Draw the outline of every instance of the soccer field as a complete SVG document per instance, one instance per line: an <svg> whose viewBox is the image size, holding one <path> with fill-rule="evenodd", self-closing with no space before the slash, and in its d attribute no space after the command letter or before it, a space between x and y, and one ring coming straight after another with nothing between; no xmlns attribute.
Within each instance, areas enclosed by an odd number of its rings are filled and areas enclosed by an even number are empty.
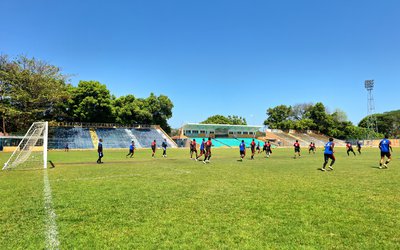
<svg viewBox="0 0 400 250"><path fill-rule="evenodd" d="M252 161L248 157L240 163L238 149L214 149L210 165L189 160L189 150L168 150L168 158L161 158L161 150L157 151L156 159L152 159L150 150L137 150L134 159L125 158L127 151L114 151L105 149L104 164L96 164L97 155L95 151L49 152L49 159L55 163L56 168L45 170L16 170L0 172L0 249L40 249L58 246L62 249L94 248L99 249L157 249L162 248L235 249L287 249L300 248L395 249L400 247L400 164L396 147L394 157L387 170L378 170L379 149L365 148L362 155L347 156L344 148L338 148L336 154L337 160L333 171L319 171L323 161L322 148L314 155L303 152L301 159L293 159L293 149L275 149L268 160L262 153ZM1 153L1 164L10 154Z"/></svg>

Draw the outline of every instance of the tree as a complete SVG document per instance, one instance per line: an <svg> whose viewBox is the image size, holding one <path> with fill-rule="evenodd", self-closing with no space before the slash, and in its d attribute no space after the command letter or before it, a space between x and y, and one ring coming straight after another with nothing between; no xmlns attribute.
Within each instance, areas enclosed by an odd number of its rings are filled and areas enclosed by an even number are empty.
<svg viewBox="0 0 400 250"><path fill-rule="evenodd" d="M1 103L0 114L2 118L4 132L7 123L10 130L25 130L32 122L45 119L53 119L56 115L55 111L58 104L66 101L69 97L66 84L67 76L61 73L60 68L49 64L43 61L32 58L28 58L24 56L18 56L15 60L10 60L7 55L1 55L0 59L0 99Z"/></svg>
<svg viewBox="0 0 400 250"><path fill-rule="evenodd" d="M172 113L173 103L167 96L163 95L157 96L151 93L149 97L145 99L141 98L136 98L132 95L123 96L118 98L114 100L113 105L113 112L116 122L122 124L128 125L133 124L149 124L160 125L165 132L170 133L171 129L168 124L167 120L172 117Z"/></svg>
<svg viewBox="0 0 400 250"><path fill-rule="evenodd" d="M311 119L315 125L312 129L315 130L319 131L325 134L329 135L329 132L332 128L334 123L333 118L333 117L328 114L327 113L325 107L321 102L317 103L310 109L309 114L309 119Z"/></svg>
<svg viewBox="0 0 400 250"><path fill-rule="evenodd" d="M294 120L300 120L304 119L308 117L309 112L313 106L313 104L311 103L300 103L302 104L297 104L293 106L292 105L290 117Z"/></svg>
<svg viewBox="0 0 400 250"><path fill-rule="evenodd" d="M77 87L71 89L72 93L71 94L72 97L70 101L70 114L74 121L83 122L114 122L115 120L112 111L112 97L107 87L99 82L95 81L80 81Z"/></svg>
<svg viewBox="0 0 400 250"><path fill-rule="evenodd" d="M291 106L281 105L280 105L273 108L269 108L267 111L267 118L264 122L264 125L270 126L268 127L272 129L279 128L284 129L283 127L288 128L286 127L290 124L286 121L288 121L292 112L292 110Z"/></svg>
<svg viewBox="0 0 400 250"><path fill-rule="evenodd" d="M377 122L378 130L381 133L386 134L391 137L398 138L400 135L400 110L394 110L396 111L391 111L380 114L374 114L375 117ZM367 128L367 122L370 117L368 116L364 118L359 122L358 126L365 128Z"/></svg>
<svg viewBox="0 0 400 250"><path fill-rule="evenodd" d="M150 95L145 101L147 105L149 111L152 115L152 124L156 124L161 126L166 133L170 133L171 129L169 125L168 124L167 120L172 117L172 109L174 106L172 102L167 96L163 95L158 96L158 97L151 93Z"/></svg>
<svg viewBox="0 0 400 250"><path fill-rule="evenodd" d="M235 115L231 116L230 115L226 117L222 115L215 115L208 117L206 120L201 122L203 124L219 124L238 125L247 125L246 119L242 117L238 116Z"/></svg>

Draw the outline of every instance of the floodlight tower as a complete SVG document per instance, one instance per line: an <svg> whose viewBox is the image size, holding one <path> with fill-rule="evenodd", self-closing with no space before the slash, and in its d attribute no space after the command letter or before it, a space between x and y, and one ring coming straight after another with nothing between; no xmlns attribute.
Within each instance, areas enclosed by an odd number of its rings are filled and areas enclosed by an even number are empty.
<svg viewBox="0 0 400 250"><path fill-rule="evenodd" d="M372 92L372 91L374 87L374 80L365 80L365 88L368 92L367 103L367 127L369 131L379 132L378 131L378 130L376 118L374 115L375 111L374 98ZM368 132L368 138L366 139L372 139L370 135L370 132Z"/></svg>

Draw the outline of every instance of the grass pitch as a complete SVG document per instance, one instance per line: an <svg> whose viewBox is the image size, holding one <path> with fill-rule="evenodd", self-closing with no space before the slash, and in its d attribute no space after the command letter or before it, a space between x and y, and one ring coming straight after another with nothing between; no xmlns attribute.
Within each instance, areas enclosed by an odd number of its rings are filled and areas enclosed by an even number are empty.
<svg viewBox="0 0 400 250"><path fill-rule="evenodd" d="M239 153L236 149L214 149L210 165L189 160L188 150L168 150L168 158L162 158L160 149L155 159L150 158L150 150L137 150L134 159L125 158L126 151L105 150L104 164L96 164L97 155L95 151L49 152L49 159L55 163L56 168L47 170L51 186L53 208L56 214L57 234L61 249L116 249L203 248L276 249L308 248L313 249L329 248L350 249L400 249L400 163L397 151L387 170L378 169L379 149L364 149L362 156L347 156L344 148L338 148L336 156L335 170L324 172L316 170L322 166L323 156L320 148L314 156L304 152L300 159L293 159L293 149L275 149L269 160L261 153L252 161L248 159L238 163ZM44 202L44 170L16 170L0 172L0 249L42 249L46 247L46 226L47 214ZM1 153L1 164L9 155Z"/></svg>

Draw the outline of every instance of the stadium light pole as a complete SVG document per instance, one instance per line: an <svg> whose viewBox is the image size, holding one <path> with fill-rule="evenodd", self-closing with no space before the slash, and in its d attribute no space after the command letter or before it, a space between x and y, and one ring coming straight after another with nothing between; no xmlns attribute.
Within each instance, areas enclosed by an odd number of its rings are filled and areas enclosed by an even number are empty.
<svg viewBox="0 0 400 250"><path fill-rule="evenodd" d="M368 93L367 100L367 126L368 130L367 139L372 139L371 136L371 130L375 132L378 132L376 118L374 115L375 111L374 98L372 92L372 91L374 87L374 80L365 80L364 84L366 89Z"/></svg>

